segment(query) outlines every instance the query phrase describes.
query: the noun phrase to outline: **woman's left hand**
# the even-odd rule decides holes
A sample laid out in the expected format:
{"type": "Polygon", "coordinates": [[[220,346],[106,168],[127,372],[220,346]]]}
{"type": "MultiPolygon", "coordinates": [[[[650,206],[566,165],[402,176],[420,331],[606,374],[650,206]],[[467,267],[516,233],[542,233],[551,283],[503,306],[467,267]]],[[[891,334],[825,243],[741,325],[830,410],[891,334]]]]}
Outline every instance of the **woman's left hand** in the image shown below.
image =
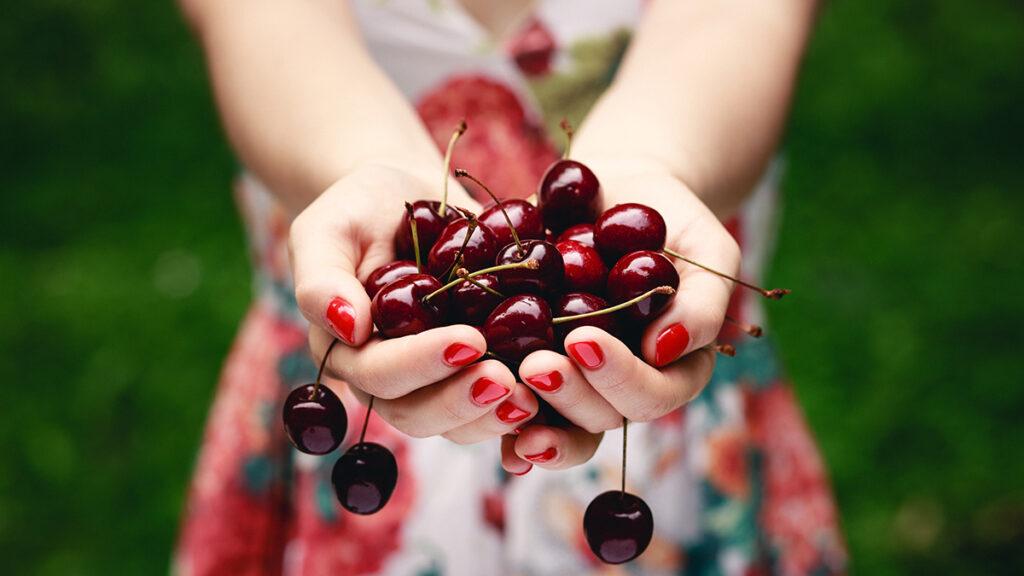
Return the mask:
{"type": "MultiPolygon", "coordinates": [[[[604,431],[621,426],[624,418],[640,422],[652,421],[690,402],[710,380],[716,353],[706,345],[713,343],[723,324],[733,282],[669,256],[679,273],[680,285],[669,307],[644,330],[640,359],[624,343],[612,335],[595,327],[580,327],[569,333],[564,343],[569,357],[550,351],[536,351],[523,361],[519,373],[524,382],[576,426],[564,428],[536,424],[524,426],[519,435],[505,437],[502,446],[502,464],[508,472],[523,474],[532,464],[551,469],[567,468],[590,460],[604,431]]],[[[666,246],[700,263],[735,277],[741,259],[738,245],[719,220],[687,186],[665,171],[645,165],[641,169],[590,164],[601,181],[606,208],[622,203],[637,202],[658,210],[667,222],[666,246]]]]}

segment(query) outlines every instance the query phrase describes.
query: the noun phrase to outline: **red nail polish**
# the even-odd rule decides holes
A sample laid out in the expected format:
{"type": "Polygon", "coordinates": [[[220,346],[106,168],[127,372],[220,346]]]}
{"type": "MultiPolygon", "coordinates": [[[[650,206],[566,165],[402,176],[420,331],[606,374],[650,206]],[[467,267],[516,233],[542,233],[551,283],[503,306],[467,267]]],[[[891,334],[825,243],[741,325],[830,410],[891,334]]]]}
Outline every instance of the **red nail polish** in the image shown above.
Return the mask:
{"type": "Polygon", "coordinates": [[[354,343],[355,313],[353,306],[343,299],[339,297],[335,297],[329,302],[325,316],[327,322],[333,330],[335,334],[350,344],[354,343]]]}
{"type": "Polygon", "coordinates": [[[465,344],[459,343],[455,343],[450,345],[445,349],[443,354],[445,363],[453,367],[461,367],[467,365],[480,357],[482,353],[474,348],[465,344]]]}
{"type": "Polygon", "coordinates": [[[510,391],[508,388],[488,378],[484,377],[475,381],[471,388],[471,394],[473,402],[480,406],[485,406],[491,404],[507,395],[510,391]]]}
{"type": "Polygon", "coordinates": [[[536,388],[544,392],[553,392],[559,389],[564,384],[564,379],[558,371],[554,371],[547,373],[525,378],[527,382],[536,388]]]}
{"type": "Polygon", "coordinates": [[[689,333],[682,324],[677,323],[664,330],[657,336],[656,341],[655,364],[659,366],[663,366],[674,361],[679,358],[688,346],[690,339],[689,333]]]}
{"type": "Polygon", "coordinates": [[[600,348],[595,342],[589,341],[582,341],[568,346],[567,349],[571,356],[580,364],[589,369],[595,369],[600,367],[604,362],[604,358],[603,353],[600,348]]]}
{"type": "Polygon", "coordinates": [[[532,470],[533,466],[531,463],[524,471],[520,472],[513,472],[514,475],[519,476],[523,476],[525,475],[532,470]]]}
{"type": "Polygon", "coordinates": [[[524,419],[529,416],[529,412],[520,408],[508,400],[507,400],[499,405],[496,410],[496,416],[503,422],[509,424],[514,424],[524,419]]]}
{"type": "Polygon", "coordinates": [[[557,450],[555,447],[551,447],[542,452],[528,455],[525,455],[525,458],[533,462],[542,463],[547,462],[553,459],[557,456],[557,450]]]}

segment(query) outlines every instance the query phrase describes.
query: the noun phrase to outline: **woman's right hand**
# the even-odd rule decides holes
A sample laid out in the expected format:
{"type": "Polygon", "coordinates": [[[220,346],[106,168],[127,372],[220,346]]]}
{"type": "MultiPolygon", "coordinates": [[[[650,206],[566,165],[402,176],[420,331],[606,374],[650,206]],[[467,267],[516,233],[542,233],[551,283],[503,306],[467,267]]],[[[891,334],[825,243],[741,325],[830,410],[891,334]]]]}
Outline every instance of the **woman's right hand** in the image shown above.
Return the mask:
{"type": "MultiPolygon", "coordinates": [[[[314,358],[321,359],[335,337],[345,346],[334,346],[326,365],[327,372],[347,383],[361,402],[375,396],[374,410],[395,428],[413,437],[443,436],[458,443],[474,443],[511,432],[517,426],[498,417],[514,414],[525,420],[515,408],[533,415],[539,409],[534,395],[503,364],[494,360],[473,363],[486,351],[486,342],[478,330],[467,325],[446,326],[395,339],[383,339],[374,334],[369,298],[361,282],[375,269],[394,260],[393,240],[396,230],[406,213],[404,203],[440,196],[436,187],[404,170],[382,165],[360,167],[331,186],[304,210],[291,225],[289,248],[299,310],[311,324],[309,340],[314,358]]],[[[479,207],[459,185],[449,185],[449,203],[479,213],[479,207]]]]}

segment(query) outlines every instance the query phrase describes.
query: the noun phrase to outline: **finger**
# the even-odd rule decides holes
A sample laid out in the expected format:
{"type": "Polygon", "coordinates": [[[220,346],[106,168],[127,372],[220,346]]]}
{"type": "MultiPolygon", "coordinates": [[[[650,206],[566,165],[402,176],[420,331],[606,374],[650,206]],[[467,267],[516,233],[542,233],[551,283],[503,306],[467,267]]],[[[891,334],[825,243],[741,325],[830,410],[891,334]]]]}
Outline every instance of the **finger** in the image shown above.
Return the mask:
{"type": "Polygon", "coordinates": [[[592,433],[600,432],[620,426],[622,417],[609,402],[594,389],[579,370],[567,357],[552,351],[536,351],[525,358],[520,367],[519,373],[524,382],[561,414],[578,426],[592,433]]]}
{"type": "Polygon", "coordinates": [[[453,429],[445,433],[444,437],[459,444],[473,444],[510,433],[534,416],[538,410],[538,404],[536,398],[531,390],[523,384],[516,383],[511,394],[496,407],[493,411],[482,416],[473,421],[453,429]]]}
{"type": "Polygon", "coordinates": [[[517,436],[513,435],[503,435],[501,442],[501,460],[502,466],[505,471],[518,476],[522,476],[529,472],[533,466],[531,463],[519,457],[515,452],[514,447],[517,436]]]}
{"type": "Polygon", "coordinates": [[[515,440],[514,452],[517,456],[533,464],[546,469],[564,469],[584,463],[592,457],[600,443],[603,433],[591,433],[577,427],[566,429],[541,425],[528,425],[515,440]]]}
{"type": "Polygon", "coordinates": [[[606,332],[597,328],[588,326],[575,329],[564,340],[568,353],[592,387],[614,407],[617,412],[631,420],[644,422],[654,420],[692,400],[703,388],[710,378],[714,363],[714,353],[706,349],[701,349],[685,359],[660,370],[651,366],[633,354],[626,345],[606,332]]]}
{"type": "MultiPolygon", "coordinates": [[[[329,373],[374,396],[386,399],[401,397],[415,390],[451,376],[483,355],[487,344],[479,331],[467,325],[453,325],[436,328],[412,335],[394,339],[373,338],[358,348],[335,345],[325,367],[329,373]]],[[[315,358],[322,358],[333,337],[321,329],[310,327],[310,345],[315,358]]]]}
{"type": "MultiPolygon", "coordinates": [[[[732,281],[720,277],[696,266],[673,258],[680,275],[679,287],[668,309],[645,329],[641,350],[645,359],[655,366],[666,366],[689,352],[705,346],[714,341],[721,329],[734,285],[732,281]]],[[[735,241],[716,220],[705,225],[694,224],[675,244],[673,248],[695,261],[726,274],[735,276],[739,267],[740,253],[735,241]],[[699,242],[691,241],[695,235],[703,240],[699,242]]]]}
{"type": "Polygon", "coordinates": [[[306,319],[337,337],[349,345],[360,345],[368,339],[373,331],[369,298],[357,276],[357,267],[373,266],[379,259],[381,265],[389,259],[390,247],[374,246],[367,252],[373,257],[360,262],[361,252],[355,229],[329,220],[326,216],[334,212],[316,210],[316,202],[293,221],[289,238],[289,250],[298,308],[306,319]]]}
{"type": "MultiPolygon", "coordinates": [[[[376,398],[374,408],[383,419],[400,431],[412,437],[423,438],[440,435],[477,420],[491,412],[512,394],[516,384],[514,375],[500,362],[492,360],[476,364],[449,378],[395,399],[376,398]]],[[[362,390],[352,390],[361,401],[368,401],[369,397],[362,390]]]]}

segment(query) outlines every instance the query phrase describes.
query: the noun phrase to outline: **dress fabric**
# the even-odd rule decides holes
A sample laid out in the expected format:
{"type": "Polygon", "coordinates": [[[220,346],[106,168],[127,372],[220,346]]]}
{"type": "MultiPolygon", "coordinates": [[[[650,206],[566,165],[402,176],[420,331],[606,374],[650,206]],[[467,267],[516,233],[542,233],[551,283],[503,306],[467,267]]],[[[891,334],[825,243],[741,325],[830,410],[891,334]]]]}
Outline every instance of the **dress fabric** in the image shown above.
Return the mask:
{"type": "MultiPolygon", "coordinates": [[[[463,447],[439,438],[412,440],[372,417],[366,437],[391,448],[399,462],[399,482],[390,503],[373,517],[348,514],[337,505],[329,477],[336,458],[357,436],[366,410],[341,385],[334,385],[349,411],[350,430],[344,446],[331,456],[315,457],[294,452],[284,436],[279,413],[284,396],[294,387],[314,380],[316,367],[307,350],[306,323],[297,310],[288,271],[286,243],[289,219],[267,190],[249,174],[241,176],[235,191],[251,242],[257,293],[223,369],[191,485],[173,565],[174,574],[201,576],[226,574],[455,576],[615,574],[754,575],[828,575],[845,573],[847,557],[825,468],[768,338],[752,339],[727,327],[720,337],[738,348],[735,358],[720,357],[710,384],[692,403],[654,422],[630,425],[628,488],[648,501],[655,515],[655,536],[648,550],[637,561],[621,566],[603,566],[588,549],[582,533],[582,514],[592,497],[619,484],[622,430],[609,431],[592,461],[567,471],[550,472],[536,468],[523,477],[509,476],[501,468],[498,441],[463,447]]],[[[560,118],[580,119],[611,80],[642,10],[641,1],[542,0],[507,39],[495,41],[453,0],[361,0],[352,3],[371,53],[417,109],[440,148],[462,117],[471,125],[455,153],[456,165],[467,167],[507,198],[533,194],[544,169],[558,155],[560,118]]],[[[776,175],[771,169],[738,216],[726,224],[744,249],[744,275],[755,280],[770,250],[776,175]]],[[[748,322],[763,323],[759,301],[738,289],[729,313],[748,322]]]]}

